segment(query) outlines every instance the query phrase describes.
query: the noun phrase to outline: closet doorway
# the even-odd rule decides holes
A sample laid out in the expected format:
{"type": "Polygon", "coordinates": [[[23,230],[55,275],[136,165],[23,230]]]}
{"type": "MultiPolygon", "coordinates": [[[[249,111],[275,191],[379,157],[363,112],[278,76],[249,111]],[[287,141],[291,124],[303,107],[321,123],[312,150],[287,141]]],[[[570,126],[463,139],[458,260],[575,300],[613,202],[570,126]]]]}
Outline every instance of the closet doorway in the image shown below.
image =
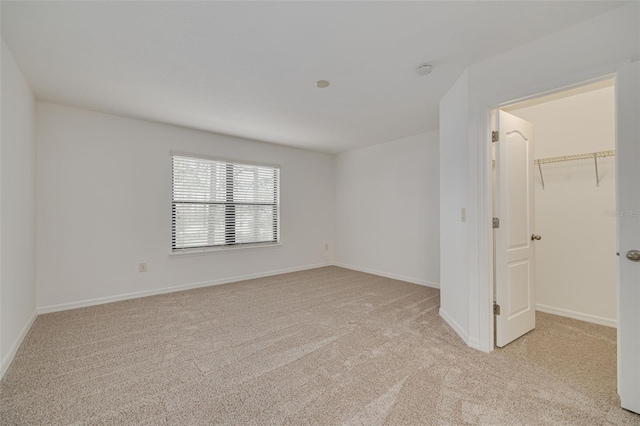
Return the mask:
{"type": "Polygon", "coordinates": [[[502,312],[494,316],[495,343],[504,356],[521,358],[585,389],[590,389],[600,398],[616,398],[616,368],[617,268],[616,245],[615,101],[614,80],[610,79],[503,107],[492,114],[492,122],[499,131],[494,136],[498,143],[493,143],[493,216],[502,219],[494,233],[494,294],[502,312]]]}
{"type": "MultiPolygon", "coordinates": [[[[616,261],[615,170],[615,124],[613,79],[600,82],[516,104],[500,109],[508,114],[519,118],[533,125],[532,153],[534,157],[531,187],[533,199],[529,232],[523,233],[525,237],[533,236],[532,282],[536,311],[567,317],[611,327],[616,327],[616,261]]],[[[509,193],[509,197],[518,197],[518,193],[509,193]]]]}
{"type": "Polygon", "coordinates": [[[493,181],[494,217],[508,219],[494,225],[494,293],[496,300],[495,342],[503,351],[529,357],[531,362],[544,365],[572,379],[586,383],[608,383],[614,390],[616,381],[616,289],[617,259],[616,255],[615,108],[614,80],[610,79],[510,105],[493,112],[492,121],[499,130],[494,136],[498,143],[493,143],[493,181]]]}

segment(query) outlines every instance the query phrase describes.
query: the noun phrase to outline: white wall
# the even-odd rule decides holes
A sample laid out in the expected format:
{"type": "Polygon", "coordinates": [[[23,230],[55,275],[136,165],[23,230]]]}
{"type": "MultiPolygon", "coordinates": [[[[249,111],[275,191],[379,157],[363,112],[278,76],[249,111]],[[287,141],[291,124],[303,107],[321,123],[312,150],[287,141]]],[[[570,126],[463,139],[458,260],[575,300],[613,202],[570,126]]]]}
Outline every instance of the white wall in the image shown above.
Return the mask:
{"type": "Polygon", "coordinates": [[[241,277],[326,264],[332,260],[332,251],[325,251],[325,244],[332,248],[334,199],[333,164],[331,156],[307,151],[50,104],[37,102],[38,161],[38,245],[38,306],[46,311],[81,305],[83,301],[103,301],[136,292],[152,292],[171,287],[228,280],[241,277]],[[281,247],[264,248],[220,253],[170,257],[171,231],[171,149],[241,160],[281,164],[281,247]],[[138,273],[138,262],[148,262],[148,273],[138,273]]]}
{"type": "MultiPolygon", "coordinates": [[[[605,213],[615,210],[615,162],[613,156],[598,161],[600,184],[596,188],[594,160],[584,160],[542,165],[545,187],[544,191],[539,177],[536,173],[535,200],[535,232],[544,238],[536,244],[536,300],[539,310],[608,325],[616,325],[616,246],[615,242],[616,224],[615,215],[605,213]]],[[[596,90],[523,108],[508,111],[534,124],[535,132],[534,149],[536,158],[542,158],[595,152],[615,149],[614,88],[610,86],[596,90]]]]}
{"type": "MultiPolygon", "coordinates": [[[[640,54],[640,5],[634,2],[479,63],[468,68],[469,89],[467,99],[458,99],[456,108],[441,109],[441,122],[453,123],[461,116],[460,126],[469,128],[465,142],[460,141],[464,134],[441,135],[440,145],[468,143],[467,149],[461,149],[455,157],[441,162],[441,169],[469,167],[469,180],[464,182],[441,180],[441,193],[452,191],[466,195],[469,225],[466,240],[460,248],[459,263],[441,263],[442,275],[453,274],[458,264],[469,264],[467,298],[449,299],[442,283],[442,306],[464,306],[468,302],[468,330],[470,345],[477,339],[479,350],[492,351],[492,331],[493,316],[490,310],[491,303],[490,260],[491,235],[490,220],[492,214],[490,198],[491,189],[490,150],[485,144],[488,135],[489,107],[613,72],[617,66],[640,54]],[[468,102],[468,117],[464,117],[465,102],[468,102]]],[[[458,226],[451,224],[441,229],[441,240],[458,237],[458,226]]],[[[459,206],[444,204],[441,208],[441,216],[459,214],[459,206]]],[[[454,319],[462,324],[466,320],[462,315],[454,319]]]]}
{"type": "Polygon", "coordinates": [[[36,305],[36,166],[36,138],[35,134],[36,116],[35,100],[32,92],[16,64],[10,51],[2,39],[1,54],[1,105],[0,188],[0,227],[2,235],[0,249],[0,354],[1,363],[0,377],[4,374],[24,335],[28,330],[34,317],[36,305]]]}
{"type": "Polygon", "coordinates": [[[462,222],[461,209],[468,207],[468,147],[467,143],[468,91],[468,74],[466,70],[440,102],[440,164],[439,169],[441,187],[440,192],[440,223],[441,303],[440,314],[458,333],[467,343],[469,338],[468,277],[469,272],[466,252],[461,254],[461,250],[468,250],[467,238],[468,222],[462,222]]]}
{"type": "Polygon", "coordinates": [[[336,263],[342,266],[421,284],[438,287],[439,283],[439,219],[438,132],[431,132],[340,154],[335,157],[336,191],[335,237],[336,241],[336,263]]]}

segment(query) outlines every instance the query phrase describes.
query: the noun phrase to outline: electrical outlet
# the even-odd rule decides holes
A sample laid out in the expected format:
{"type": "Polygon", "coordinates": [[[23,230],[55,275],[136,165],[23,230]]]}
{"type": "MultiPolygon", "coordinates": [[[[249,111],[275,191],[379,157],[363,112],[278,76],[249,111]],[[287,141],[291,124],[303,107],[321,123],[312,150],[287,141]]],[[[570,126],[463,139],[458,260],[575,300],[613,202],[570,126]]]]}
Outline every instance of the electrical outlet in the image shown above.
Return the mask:
{"type": "Polygon", "coordinates": [[[328,243],[327,245],[326,243],[324,249],[325,247],[325,251],[328,251],[329,247],[328,243]]]}
{"type": "Polygon", "coordinates": [[[139,263],[139,272],[147,272],[147,263],[145,262],[141,262],[143,263],[139,263]]]}
{"type": "Polygon", "coordinates": [[[466,222],[467,218],[467,215],[466,208],[462,208],[461,211],[461,220],[462,222],[466,222]]]}

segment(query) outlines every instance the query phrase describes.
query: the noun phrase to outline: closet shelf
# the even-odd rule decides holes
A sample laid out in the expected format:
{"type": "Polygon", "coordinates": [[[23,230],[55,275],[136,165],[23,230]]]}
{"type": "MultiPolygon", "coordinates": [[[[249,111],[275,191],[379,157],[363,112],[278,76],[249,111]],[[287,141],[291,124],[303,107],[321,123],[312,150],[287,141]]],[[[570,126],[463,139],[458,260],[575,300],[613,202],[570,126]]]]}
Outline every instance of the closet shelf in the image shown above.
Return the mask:
{"type": "Polygon", "coordinates": [[[573,161],[578,160],[603,158],[611,156],[615,156],[615,150],[610,150],[606,151],[602,151],[593,153],[579,154],[563,156],[555,157],[551,157],[540,159],[535,160],[535,164],[545,164],[559,162],[573,161]]]}
{"type": "Polygon", "coordinates": [[[599,186],[598,158],[602,158],[615,156],[615,150],[610,150],[606,151],[603,151],[591,153],[552,157],[534,160],[534,161],[538,168],[540,175],[543,190],[545,187],[543,174],[541,165],[545,164],[561,162],[590,159],[594,160],[596,182],[596,186],[599,186]]]}
{"type": "MultiPolygon", "coordinates": [[[[596,186],[599,186],[599,180],[598,163],[597,158],[615,157],[615,150],[610,150],[606,151],[603,151],[591,153],[579,154],[555,157],[551,157],[534,160],[534,163],[538,168],[541,180],[542,188],[545,188],[544,178],[541,165],[544,164],[590,159],[594,160],[595,173],[596,179],[596,186]]],[[[495,160],[492,160],[492,169],[495,170],[496,164],[495,160]]]]}

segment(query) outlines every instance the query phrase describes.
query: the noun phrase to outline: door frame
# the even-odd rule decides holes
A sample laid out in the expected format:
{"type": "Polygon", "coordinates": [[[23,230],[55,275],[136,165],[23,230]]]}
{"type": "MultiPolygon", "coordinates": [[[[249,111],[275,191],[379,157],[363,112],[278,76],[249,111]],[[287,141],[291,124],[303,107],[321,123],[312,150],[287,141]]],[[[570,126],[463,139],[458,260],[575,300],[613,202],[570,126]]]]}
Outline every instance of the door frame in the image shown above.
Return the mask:
{"type": "MultiPolygon", "coordinates": [[[[614,88],[617,84],[617,69],[620,63],[616,63],[546,81],[539,84],[503,93],[492,99],[482,99],[476,104],[479,112],[477,146],[470,146],[470,153],[477,152],[475,164],[470,162],[471,169],[470,178],[477,182],[477,204],[476,227],[478,233],[473,255],[477,255],[477,269],[471,278],[477,280],[477,306],[470,306],[471,312],[477,311],[478,325],[479,349],[489,353],[495,349],[495,326],[493,310],[494,294],[494,275],[493,271],[494,255],[494,246],[492,220],[493,216],[492,169],[492,145],[491,134],[493,123],[491,119],[491,112],[510,105],[614,78],[614,88]]],[[[619,283],[616,281],[616,295],[619,291],[619,283]]],[[[619,236],[616,230],[616,242],[619,236]]]]}

